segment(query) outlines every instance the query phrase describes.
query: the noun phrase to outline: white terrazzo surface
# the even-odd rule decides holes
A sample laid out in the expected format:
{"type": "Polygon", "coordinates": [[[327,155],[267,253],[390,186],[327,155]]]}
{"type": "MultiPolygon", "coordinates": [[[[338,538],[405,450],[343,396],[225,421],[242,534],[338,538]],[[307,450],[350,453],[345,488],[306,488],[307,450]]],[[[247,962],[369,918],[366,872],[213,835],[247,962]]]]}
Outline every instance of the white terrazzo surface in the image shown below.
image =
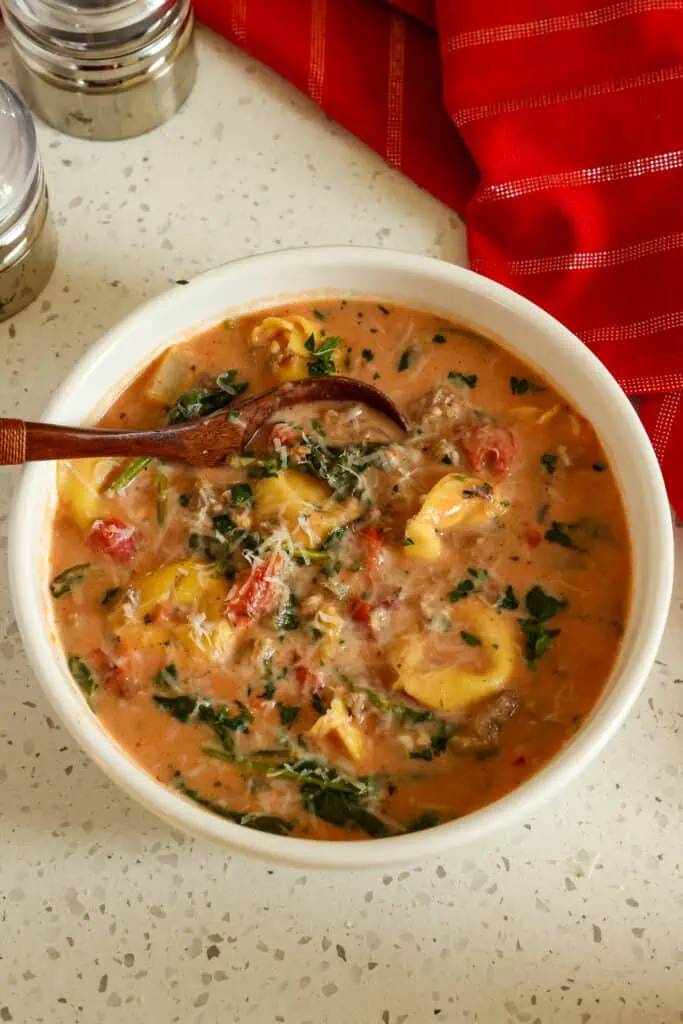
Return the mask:
{"type": "MultiPolygon", "coordinates": [[[[395,874],[326,875],[267,869],[169,831],[109,784],[53,719],[22,652],[3,575],[0,589],[0,1022],[202,1024],[426,1024],[431,1021],[527,1024],[656,1024],[683,1020],[683,683],[683,578],[680,574],[668,635],[636,711],[600,760],[555,805],[496,842],[395,874]]],[[[120,144],[87,144],[40,128],[40,139],[61,237],[59,267],[44,297],[10,324],[1,325],[0,414],[37,415],[68,369],[115,320],[173,282],[247,253],[307,243],[378,243],[460,260],[465,248],[457,219],[324,118],[292,89],[214,37],[200,33],[201,73],[196,91],[180,117],[148,137],[120,144]]],[[[5,526],[13,474],[3,470],[0,547],[6,548],[5,526]]],[[[0,77],[12,78],[4,40],[0,34],[0,77]]]]}

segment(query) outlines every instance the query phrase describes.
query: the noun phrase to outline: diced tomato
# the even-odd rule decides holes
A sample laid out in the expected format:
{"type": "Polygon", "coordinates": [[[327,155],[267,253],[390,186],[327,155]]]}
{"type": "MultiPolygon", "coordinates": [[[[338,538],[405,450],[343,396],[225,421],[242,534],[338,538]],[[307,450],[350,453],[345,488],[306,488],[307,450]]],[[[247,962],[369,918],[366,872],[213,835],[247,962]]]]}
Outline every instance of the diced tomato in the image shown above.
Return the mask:
{"type": "Polygon", "coordinates": [[[355,599],[350,606],[351,618],[355,621],[367,626],[369,626],[371,614],[373,610],[373,606],[369,601],[362,599],[355,599]]]}
{"type": "Polygon", "coordinates": [[[274,610],[280,598],[281,592],[280,582],[284,566],[284,556],[277,552],[251,570],[235,588],[226,601],[226,613],[235,622],[253,621],[274,610]]]}
{"type": "Polygon", "coordinates": [[[125,697],[129,695],[127,676],[125,670],[119,666],[112,666],[111,670],[102,675],[102,685],[104,690],[116,696],[125,697]]]}
{"type": "Polygon", "coordinates": [[[104,691],[119,697],[125,697],[129,695],[128,679],[126,669],[120,664],[116,664],[103,650],[97,650],[92,652],[89,660],[104,691]]]}
{"type": "Polygon", "coordinates": [[[149,616],[151,624],[160,625],[168,622],[171,620],[173,611],[167,604],[159,604],[149,616]]]}
{"type": "Polygon", "coordinates": [[[383,560],[385,547],[384,538],[382,532],[375,527],[367,526],[360,531],[360,535],[365,545],[365,557],[364,561],[366,574],[370,582],[375,582],[379,568],[383,560]]]}
{"type": "Polygon", "coordinates": [[[515,449],[514,437],[508,429],[493,425],[483,424],[466,430],[456,437],[456,441],[466,454],[474,470],[479,471],[488,470],[500,475],[505,475],[509,473],[512,465],[515,449]]]}
{"type": "Polygon", "coordinates": [[[269,440],[269,445],[274,448],[276,443],[284,447],[294,447],[301,441],[302,433],[300,429],[287,422],[275,423],[271,430],[269,440]]]}
{"type": "Polygon", "coordinates": [[[106,520],[96,519],[90,530],[89,541],[94,548],[108,555],[117,562],[124,563],[130,561],[135,555],[137,544],[135,528],[116,518],[106,520]]]}
{"type": "Polygon", "coordinates": [[[538,547],[544,537],[539,530],[529,529],[523,536],[523,538],[529,547],[534,548],[538,547]]]}
{"type": "Polygon", "coordinates": [[[309,696],[314,692],[319,691],[324,685],[324,677],[322,672],[314,670],[302,663],[298,663],[295,668],[295,677],[297,682],[301,686],[303,694],[309,696]]]}

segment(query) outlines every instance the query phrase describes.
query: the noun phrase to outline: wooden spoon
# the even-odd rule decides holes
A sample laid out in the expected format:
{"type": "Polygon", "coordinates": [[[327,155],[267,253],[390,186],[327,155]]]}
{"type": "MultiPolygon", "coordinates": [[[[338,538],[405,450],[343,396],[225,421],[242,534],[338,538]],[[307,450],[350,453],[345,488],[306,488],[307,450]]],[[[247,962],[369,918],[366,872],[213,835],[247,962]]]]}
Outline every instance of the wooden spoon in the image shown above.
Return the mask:
{"type": "Polygon", "coordinates": [[[14,465],[44,460],[120,456],[145,456],[195,466],[216,466],[221,464],[227,455],[241,452],[257,432],[273,414],[283,409],[313,401],[360,402],[380,412],[403,429],[407,427],[406,419],[397,407],[383,392],[371,385],[343,376],[329,376],[292,382],[192,422],[151,430],[118,430],[61,426],[10,419],[0,419],[0,465],[14,465]]]}

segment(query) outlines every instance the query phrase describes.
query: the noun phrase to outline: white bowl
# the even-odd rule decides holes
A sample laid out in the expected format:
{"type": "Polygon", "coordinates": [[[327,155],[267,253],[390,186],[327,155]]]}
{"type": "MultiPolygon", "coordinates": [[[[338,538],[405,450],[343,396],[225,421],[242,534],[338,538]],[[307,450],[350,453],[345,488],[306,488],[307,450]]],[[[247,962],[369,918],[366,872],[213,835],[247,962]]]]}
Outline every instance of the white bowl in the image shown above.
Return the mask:
{"type": "Polygon", "coordinates": [[[574,335],[537,307],[503,287],[457,266],[419,256],[371,248],[329,247],[271,253],[238,261],[209,273],[150,302],[116,327],[85,357],[58,390],[44,419],[67,424],[91,423],[142,368],[166,346],[240,312],[271,306],[293,296],[358,295],[416,306],[471,323],[504,339],[508,347],[539,368],[594,423],[621,486],[633,542],[634,570],[632,607],[618,662],[595,709],[569,743],[534,777],[501,799],[465,817],[426,831],[393,838],[334,843],[274,836],[245,828],[210,814],[154,780],[132,761],[100,724],[72,680],[58,642],[47,594],[49,533],[56,500],[56,477],[54,464],[34,464],[24,471],[13,510],[9,549],[10,579],[17,620],[28,655],[49,699],[69,729],[95,762],[130,795],[164,820],[191,833],[216,840],[231,849],[283,864],[342,868],[377,867],[421,859],[471,842],[526,817],[563,787],[598,754],[626,716],[645,682],[663,631],[672,589],[673,537],[667,496],[656,459],[635,411],[610,374],[574,335]]]}

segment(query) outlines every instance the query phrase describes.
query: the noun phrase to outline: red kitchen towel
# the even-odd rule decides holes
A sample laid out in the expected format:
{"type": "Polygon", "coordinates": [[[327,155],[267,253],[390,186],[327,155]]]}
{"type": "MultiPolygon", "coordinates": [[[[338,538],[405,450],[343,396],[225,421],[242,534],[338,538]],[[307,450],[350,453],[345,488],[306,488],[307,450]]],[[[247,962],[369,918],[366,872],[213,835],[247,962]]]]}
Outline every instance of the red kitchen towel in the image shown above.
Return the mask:
{"type": "Polygon", "coordinates": [[[354,0],[195,0],[199,18],[305,90],[322,108],[397,167],[466,217],[471,266],[532,299],[575,331],[615,375],[628,394],[641,396],[640,412],[664,471],[673,505],[683,513],[683,288],[683,120],[683,0],[517,0],[354,0]]]}

